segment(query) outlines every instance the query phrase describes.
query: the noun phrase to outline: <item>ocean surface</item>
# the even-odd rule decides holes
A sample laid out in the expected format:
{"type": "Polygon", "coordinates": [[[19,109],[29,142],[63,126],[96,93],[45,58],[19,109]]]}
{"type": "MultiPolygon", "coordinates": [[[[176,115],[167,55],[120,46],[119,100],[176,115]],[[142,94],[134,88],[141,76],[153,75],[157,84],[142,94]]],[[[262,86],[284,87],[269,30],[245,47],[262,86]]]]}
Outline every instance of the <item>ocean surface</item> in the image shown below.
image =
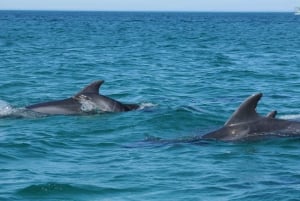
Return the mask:
{"type": "Polygon", "coordinates": [[[262,116],[273,110],[278,110],[278,118],[300,120],[300,17],[289,13],[200,13],[126,12],[70,12],[0,11],[0,201],[18,200],[73,201],[123,200],[279,200],[300,200],[300,138],[272,139],[263,141],[227,143],[221,142],[209,142],[187,143],[178,139],[190,139],[221,127],[243,100],[254,93],[261,92],[265,94],[256,109],[262,116]],[[95,80],[105,80],[99,93],[123,102],[141,104],[141,109],[125,113],[67,116],[41,116],[24,113],[22,108],[31,104],[70,97],[95,80]],[[176,143],[162,143],[167,139],[177,139],[176,143]]]}

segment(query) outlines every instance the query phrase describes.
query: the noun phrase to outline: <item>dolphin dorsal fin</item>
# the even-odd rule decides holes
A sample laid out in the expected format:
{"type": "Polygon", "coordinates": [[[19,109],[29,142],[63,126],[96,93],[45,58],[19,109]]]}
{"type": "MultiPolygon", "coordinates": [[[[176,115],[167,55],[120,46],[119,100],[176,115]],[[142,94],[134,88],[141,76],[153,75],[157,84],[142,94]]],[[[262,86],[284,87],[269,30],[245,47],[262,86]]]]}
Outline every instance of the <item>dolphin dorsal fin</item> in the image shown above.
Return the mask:
{"type": "Polygon", "coordinates": [[[103,80],[100,80],[96,81],[90,84],[84,88],[79,92],[75,95],[75,97],[80,96],[82,94],[99,94],[99,90],[100,86],[105,82],[103,80]]]}
{"type": "Polygon", "coordinates": [[[238,108],[233,114],[227,121],[227,122],[224,124],[228,126],[229,125],[243,122],[251,120],[253,120],[259,117],[259,116],[256,111],[257,104],[260,99],[261,99],[262,95],[262,93],[257,93],[259,94],[255,94],[247,98],[238,108]]]}
{"type": "Polygon", "coordinates": [[[272,112],[268,113],[266,117],[269,118],[275,118],[277,114],[277,113],[276,109],[275,111],[270,111],[272,112]]]}

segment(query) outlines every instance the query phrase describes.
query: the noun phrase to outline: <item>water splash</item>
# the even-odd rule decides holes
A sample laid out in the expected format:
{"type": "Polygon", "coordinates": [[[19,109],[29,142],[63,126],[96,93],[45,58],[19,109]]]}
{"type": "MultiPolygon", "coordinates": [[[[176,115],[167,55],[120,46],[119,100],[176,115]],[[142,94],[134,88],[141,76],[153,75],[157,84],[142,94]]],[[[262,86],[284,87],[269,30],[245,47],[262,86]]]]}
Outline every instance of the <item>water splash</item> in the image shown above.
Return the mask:
{"type": "Polygon", "coordinates": [[[138,109],[138,110],[142,110],[155,107],[157,106],[157,104],[149,103],[141,103],[138,109]]]}
{"type": "Polygon", "coordinates": [[[0,100],[0,117],[3,117],[11,115],[14,111],[14,110],[10,104],[2,100],[0,100]]]}
{"type": "Polygon", "coordinates": [[[7,102],[2,100],[0,100],[0,118],[36,118],[46,116],[46,115],[32,111],[28,110],[24,108],[16,108],[12,106],[7,102]]]}
{"type": "Polygon", "coordinates": [[[278,118],[289,120],[293,120],[292,119],[296,120],[300,120],[300,114],[290,114],[288,115],[282,115],[278,118]]]}

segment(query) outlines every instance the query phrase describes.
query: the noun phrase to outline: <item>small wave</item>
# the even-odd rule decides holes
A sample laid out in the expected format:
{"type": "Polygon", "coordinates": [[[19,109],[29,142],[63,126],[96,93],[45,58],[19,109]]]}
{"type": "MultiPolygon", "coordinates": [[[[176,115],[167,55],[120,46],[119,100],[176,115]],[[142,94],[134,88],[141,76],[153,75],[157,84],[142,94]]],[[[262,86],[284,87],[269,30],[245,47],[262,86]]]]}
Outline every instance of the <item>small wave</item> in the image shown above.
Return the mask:
{"type": "Polygon", "coordinates": [[[34,198],[54,198],[55,200],[59,200],[69,198],[76,198],[76,200],[101,200],[96,197],[107,195],[111,196],[113,194],[118,194],[121,192],[131,192],[144,190],[143,188],[129,187],[120,188],[116,187],[102,187],[91,185],[86,185],[74,184],[62,183],[51,182],[47,183],[37,184],[30,185],[21,189],[17,191],[17,194],[23,197],[34,198]]]}
{"type": "Polygon", "coordinates": [[[194,106],[189,105],[187,106],[182,106],[182,109],[193,113],[206,113],[207,112],[208,114],[208,111],[198,108],[194,106]]]}
{"type": "Polygon", "coordinates": [[[79,194],[94,194],[100,193],[102,189],[98,189],[97,187],[89,186],[77,186],[69,184],[53,183],[46,183],[44,184],[31,185],[29,186],[19,190],[18,194],[25,196],[40,196],[57,195],[72,194],[70,195],[79,194]]]}

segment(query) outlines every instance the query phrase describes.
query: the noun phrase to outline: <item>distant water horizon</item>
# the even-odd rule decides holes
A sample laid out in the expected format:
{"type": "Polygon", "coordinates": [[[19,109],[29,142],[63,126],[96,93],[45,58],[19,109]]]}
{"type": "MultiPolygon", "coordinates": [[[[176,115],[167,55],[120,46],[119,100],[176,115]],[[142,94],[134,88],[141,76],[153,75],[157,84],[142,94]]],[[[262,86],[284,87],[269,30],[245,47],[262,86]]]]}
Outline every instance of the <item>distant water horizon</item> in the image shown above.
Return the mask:
{"type": "Polygon", "coordinates": [[[260,10],[262,11],[248,10],[250,11],[228,10],[201,10],[197,11],[185,10],[81,10],[73,9],[75,10],[69,9],[20,9],[0,9],[0,11],[8,11],[12,12],[16,11],[33,12],[123,12],[128,13],[126,12],[141,13],[293,13],[295,8],[291,8],[291,10],[282,10],[266,11],[260,10]]]}

